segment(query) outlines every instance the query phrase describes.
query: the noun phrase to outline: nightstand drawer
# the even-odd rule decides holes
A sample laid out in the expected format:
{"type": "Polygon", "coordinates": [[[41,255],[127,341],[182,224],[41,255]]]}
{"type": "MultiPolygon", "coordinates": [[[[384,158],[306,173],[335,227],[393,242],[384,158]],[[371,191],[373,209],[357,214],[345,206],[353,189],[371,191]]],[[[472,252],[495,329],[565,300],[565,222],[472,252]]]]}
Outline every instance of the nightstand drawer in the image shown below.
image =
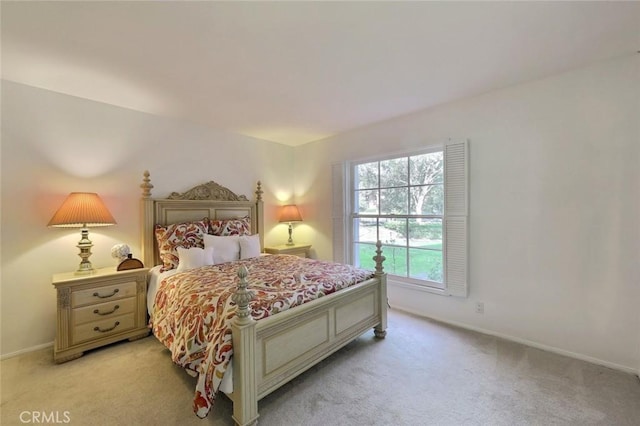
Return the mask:
{"type": "Polygon", "coordinates": [[[99,303],[107,301],[125,298],[135,296],[137,291],[136,282],[133,281],[111,285],[91,288],[72,292],[72,307],[74,308],[80,306],[99,303]]]}
{"type": "Polygon", "coordinates": [[[73,317],[72,322],[74,326],[93,321],[96,321],[111,318],[117,316],[134,312],[136,302],[135,298],[129,298],[125,299],[117,300],[74,309],[72,313],[73,317]]]}
{"type": "Polygon", "coordinates": [[[133,328],[135,324],[134,314],[131,313],[126,315],[115,316],[107,319],[96,321],[73,327],[72,336],[72,341],[74,345],[85,341],[104,337],[126,331],[133,328]]]}

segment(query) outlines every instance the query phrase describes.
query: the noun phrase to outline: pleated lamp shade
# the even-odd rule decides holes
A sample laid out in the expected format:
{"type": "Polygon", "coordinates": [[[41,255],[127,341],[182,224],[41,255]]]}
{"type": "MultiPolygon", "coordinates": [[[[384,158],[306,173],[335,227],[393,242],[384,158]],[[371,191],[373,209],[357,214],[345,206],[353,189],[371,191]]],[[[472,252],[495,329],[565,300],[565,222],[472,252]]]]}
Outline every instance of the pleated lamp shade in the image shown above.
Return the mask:
{"type": "Polygon", "coordinates": [[[89,238],[89,227],[107,226],[116,224],[115,220],[97,193],[92,193],[72,192],[66,199],[48,223],[48,227],[58,227],[81,228],[81,239],[76,246],[80,249],[79,257],[81,261],[76,274],[90,274],[96,272],[89,259],[93,245],[89,238]]]}
{"type": "Polygon", "coordinates": [[[279,222],[297,222],[302,221],[302,218],[298,208],[296,205],[286,205],[281,207],[279,218],[279,222]]]}
{"type": "Polygon", "coordinates": [[[66,199],[48,223],[48,227],[88,227],[107,226],[116,224],[116,221],[106,207],[99,195],[95,193],[72,192],[66,199]]]}

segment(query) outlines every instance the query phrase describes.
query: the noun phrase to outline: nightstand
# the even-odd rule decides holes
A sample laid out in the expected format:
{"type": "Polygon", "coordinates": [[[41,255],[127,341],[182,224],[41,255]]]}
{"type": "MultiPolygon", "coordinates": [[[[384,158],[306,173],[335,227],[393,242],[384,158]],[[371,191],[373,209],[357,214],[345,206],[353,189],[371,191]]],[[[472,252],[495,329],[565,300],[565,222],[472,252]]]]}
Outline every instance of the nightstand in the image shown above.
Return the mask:
{"type": "Polygon", "coordinates": [[[265,247],[264,252],[271,254],[286,254],[295,255],[301,257],[309,257],[310,244],[294,244],[292,245],[281,245],[269,247],[265,247]]]}
{"type": "Polygon", "coordinates": [[[81,357],[85,351],[125,339],[134,340],[148,335],[146,304],[147,268],[118,271],[114,268],[103,268],[90,275],[77,275],[73,273],[54,274],[52,282],[57,291],[57,324],[54,348],[54,359],[57,364],[81,357]]]}

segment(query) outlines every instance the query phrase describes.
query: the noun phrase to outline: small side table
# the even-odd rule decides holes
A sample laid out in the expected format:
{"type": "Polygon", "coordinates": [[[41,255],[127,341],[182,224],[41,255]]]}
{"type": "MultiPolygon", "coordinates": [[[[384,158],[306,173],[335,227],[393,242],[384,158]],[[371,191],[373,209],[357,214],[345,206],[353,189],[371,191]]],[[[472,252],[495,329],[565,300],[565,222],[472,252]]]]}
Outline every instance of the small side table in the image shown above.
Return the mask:
{"type": "Polygon", "coordinates": [[[265,247],[265,253],[274,254],[286,254],[293,255],[305,258],[309,258],[309,251],[311,247],[311,244],[294,244],[292,245],[280,245],[269,247],[265,247]]]}
{"type": "Polygon", "coordinates": [[[76,275],[72,272],[53,275],[52,283],[57,290],[57,323],[54,350],[54,359],[57,364],[81,357],[85,351],[124,339],[134,340],[148,335],[146,306],[147,268],[118,271],[114,268],[103,268],[90,275],[76,275]]]}

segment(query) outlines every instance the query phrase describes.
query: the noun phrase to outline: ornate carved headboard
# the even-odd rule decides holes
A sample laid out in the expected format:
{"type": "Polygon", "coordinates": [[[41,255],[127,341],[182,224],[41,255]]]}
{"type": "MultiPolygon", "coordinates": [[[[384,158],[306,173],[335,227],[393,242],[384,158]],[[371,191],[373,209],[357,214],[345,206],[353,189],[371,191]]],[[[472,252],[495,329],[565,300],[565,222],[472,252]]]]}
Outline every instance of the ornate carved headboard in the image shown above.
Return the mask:
{"type": "Polygon", "coordinates": [[[256,196],[255,201],[248,200],[246,196],[236,194],[227,188],[212,181],[194,187],[183,193],[172,192],[167,199],[156,199],[151,197],[152,186],[149,172],[145,171],[142,185],[141,213],[142,231],[142,258],[145,266],[150,267],[161,263],[155,239],[154,228],[156,224],[165,225],[208,218],[213,219],[226,219],[244,217],[249,216],[251,224],[251,233],[260,235],[261,248],[264,246],[263,201],[260,181],[257,182],[256,196]]]}

